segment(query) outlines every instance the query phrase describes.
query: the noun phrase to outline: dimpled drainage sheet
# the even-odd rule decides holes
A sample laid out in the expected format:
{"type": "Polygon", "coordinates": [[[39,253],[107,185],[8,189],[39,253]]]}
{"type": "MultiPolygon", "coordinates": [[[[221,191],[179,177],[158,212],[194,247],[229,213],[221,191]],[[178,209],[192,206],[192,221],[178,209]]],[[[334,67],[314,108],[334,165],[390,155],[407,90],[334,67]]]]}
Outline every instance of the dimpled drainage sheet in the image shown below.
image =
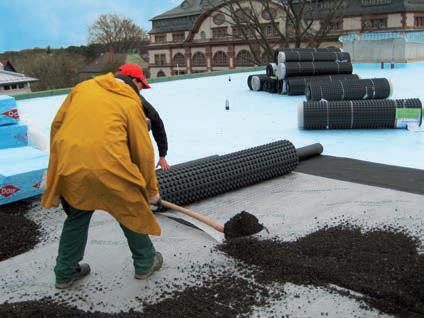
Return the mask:
{"type": "Polygon", "coordinates": [[[285,79],[289,77],[296,76],[328,75],[329,74],[352,74],[353,68],[350,62],[343,63],[337,62],[289,62],[278,64],[277,69],[277,75],[278,79],[285,79]]]}
{"type": "Polygon", "coordinates": [[[311,76],[291,77],[284,80],[286,88],[287,93],[289,96],[304,95],[305,93],[305,89],[308,83],[331,81],[342,80],[350,80],[359,79],[359,76],[355,74],[344,74],[340,75],[329,75],[311,76]]]}
{"type": "Polygon", "coordinates": [[[337,48],[279,48],[274,51],[274,59],[276,64],[279,64],[278,59],[280,52],[284,53],[303,52],[322,52],[326,53],[331,52],[335,52],[340,53],[341,51],[341,49],[337,48]]]}
{"type": "Polygon", "coordinates": [[[406,128],[409,123],[420,125],[422,117],[422,105],[420,99],[406,99],[404,100],[376,100],[354,101],[330,101],[306,102],[299,104],[298,111],[298,124],[300,129],[371,129],[394,128],[406,128]]]}
{"type": "Polygon", "coordinates": [[[351,62],[350,54],[345,52],[324,52],[302,51],[291,51],[286,52],[279,52],[278,57],[278,63],[293,62],[305,62],[310,61],[314,62],[323,61],[351,62]]]}
{"type": "MultiPolygon", "coordinates": [[[[53,275],[52,270],[57,251],[57,240],[13,258],[0,262],[0,302],[34,301],[48,297],[53,301],[70,304],[80,309],[113,313],[128,312],[131,307],[136,311],[148,310],[148,304],[161,304],[169,310],[173,307],[177,311],[199,316],[207,309],[210,314],[216,308],[229,314],[222,317],[234,317],[234,310],[240,313],[251,311],[251,317],[281,317],[286,314],[292,317],[318,317],[323,314],[329,317],[385,317],[385,315],[367,307],[359,300],[328,291],[325,287],[304,286],[292,283],[283,285],[279,281],[263,284],[252,279],[256,274],[251,270],[241,274],[235,259],[215,250],[216,243],[209,234],[174,222],[162,215],[157,216],[164,232],[161,237],[151,237],[156,249],[162,253],[165,261],[163,269],[144,282],[134,280],[131,256],[119,225],[108,214],[94,213],[85,259],[92,267],[92,274],[67,291],[59,292],[53,288],[53,275]],[[276,298],[262,293],[263,287],[273,294],[280,293],[282,297],[276,298]],[[221,289],[222,293],[207,294],[209,288],[215,291],[221,289]],[[259,299],[253,298],[251,290],[257,291],[259,299]],[[225,268],[223,276],[214,270],[225,268]],[[196,295],[204,296],[204,301],[199,301],[196,295]],[[169,300],[164,304],[165,292],[169,300]],[[184,303],[188,309],[181,309],[184,303]],[[231,281],[236,288],[231,289],[231,281]],[[181,300],[179,306],[175,299],[181,300]],[[196,300],[189,300],[190,295],[196,300]],[[224,306],[231,306],[225,311],[224,306]]],[[[336,226],[347,220],[364,228],[390,226],[407,229],[422,242],[424,226],[422,216],[423,196],[295,173],[226,194],[188,206],[223,224],[238,212],[245,210],[256,216],[269,230],[269,234],[264,231],[255,236],[265,241],[274,237],[284,241],[292,241],[317,231],[325,225],[336,226]]],[[[62,215],[53,231],[60,231],[64,216],[62,215]]],[[[36,213],[50,215],[57,212],[49,210],[41,210],[36,213]]],[[[185,218],[177,212],[167,212],[177,217],[185,218]]],[[[223,235],[215,231],[222,241],[223,235]]],[[[128,314],[121,317],[138,317],[128,314]]]]}
{"type": "Polygon", "coordinates": [[[382,78],[373,78],[375,79],[345,80],[339,80],[328,82],[320,82],[308,83],[305,90],[305,96],[308,101],[313,101],[326,100],[330,101],[337,100],[357,100],[380,99],[385,99],[391,96],[392,92],[392,88],[389,80],[382,78]]]}
{"type": "Polygon", "coordinates": [[[295,147],[288,141],[283,140],[217,157],[212,157],[210,160],[202,161],[190,165],[175,167],[168,172],[157,171],[158,183],[162,199],[166,200],[179,205],[184,205],[214,196],[223,193],[234,190],[289,173],[294,170],[298,163],[298,156],[295,147]]]}

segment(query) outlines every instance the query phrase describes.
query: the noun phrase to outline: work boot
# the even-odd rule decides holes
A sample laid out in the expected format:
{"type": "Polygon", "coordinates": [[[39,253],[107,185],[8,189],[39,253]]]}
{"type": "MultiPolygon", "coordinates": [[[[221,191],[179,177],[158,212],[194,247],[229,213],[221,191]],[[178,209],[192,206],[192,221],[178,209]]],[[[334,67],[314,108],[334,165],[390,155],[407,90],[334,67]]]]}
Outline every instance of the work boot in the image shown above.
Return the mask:
{"type": "Polygon", "coordinates": [[[57,283],[56,281],[55,287],[58,289],[66,289],[72,286],[74,282],[75,282],[81,279],[90,274],[91,270],[89,264],[81,264],[80,263],[78,272],[76,273],[74,277],[72,277],[69,281],[62,283],[57,283]]]}
{"type": "Polygon", "coordinates": [[[146,272],[142,274],[135,274],[135,279],[140,280],[144,280],[148,278],[153,275],[154,272],[160,270],[162,266],[163,262],[163,258],[161,254],[162,253],[156,252],[155,255],[153,264],[151,268],[146,272]]]}

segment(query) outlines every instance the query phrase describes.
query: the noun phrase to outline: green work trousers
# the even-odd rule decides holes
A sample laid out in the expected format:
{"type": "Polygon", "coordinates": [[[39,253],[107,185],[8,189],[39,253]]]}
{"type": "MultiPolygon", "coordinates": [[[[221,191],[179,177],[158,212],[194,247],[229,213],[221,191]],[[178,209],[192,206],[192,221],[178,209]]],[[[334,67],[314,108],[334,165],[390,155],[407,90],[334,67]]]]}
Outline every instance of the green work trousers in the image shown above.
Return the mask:
{"type": "MultiPolygon", "coordinates": [[[[91,218],[94,211],[85,211],[76,209],[71,206],[62,198],[62,204],[68,218],[65,220],[60,240],[58,254],[56,261],[56,265],[54,269],[57,283],[65,283],[78,273],[79,267],[79,262],[83,260],[88,234],[88,230],[91,218]]],[[[120,224],[125,235],[130,249],[132,253],[133,261],[135,269],[135,273],[139,274],[143,274],[149,270],[153,265],[155,250],[153,245],[148,235],[137,233],[132,231],[120,224]]]]}

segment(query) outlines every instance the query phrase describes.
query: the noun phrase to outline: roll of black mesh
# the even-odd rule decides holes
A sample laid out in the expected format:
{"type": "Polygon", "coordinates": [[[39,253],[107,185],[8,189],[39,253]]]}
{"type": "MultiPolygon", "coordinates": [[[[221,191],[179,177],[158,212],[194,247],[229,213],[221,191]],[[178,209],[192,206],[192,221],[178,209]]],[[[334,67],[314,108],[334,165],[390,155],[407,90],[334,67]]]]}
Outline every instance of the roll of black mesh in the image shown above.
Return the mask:
{"type": "Polygon", "coordinates": [[[265,81],[268,76],[265,74],[261,74],[259,75],[253,75],[251,78],[251,86],[253,91],[261,91],[265,88],[263,88],[265,81]]]}
{"type": "Polygon", "coordinates": [[[337,48],[279,48],[274,51],[274,60],[278,65],[278,56],[280,52],[341,52],[341,49],[337,48]]]}
{"type": "Polygon", "coordinates": [[[278,91],[278,79],[271,77],[266,77],[264,80],[263,86],[263,90],[270,93],[277,93],[278,91]]]}
{"type": "Polygon", "coordinates": [[[164,172],[158,171],[157,174],[161,198],[180,205],[188,204],[257,183],[289,173],[295,169],[298,163],[298,155],[294,146],[288,141],[283,140],[269,144],[213,158],[193,165],[188,165],[181,167],[174,167],[170,172],[164,172]]]}
{"type": "Polygon", "coordinates": [[[304,95],[306,86],[309,83],[321,81],[347,80],[359,79],[359,76],[355,74],[343,74],[339,75],[328,75],[312,76],[290,77],[285,80],[285,83],[287,94],[291,96],[300,95],[304,95]]]}
{"type": "Polygon", "coordinates": [[[276,73],[279,80],[284,79],[289,77],[296,76],[328,75],[335,74],[351,74],[353,70],[352,64],[349,62],[344,63],[336,62],[289,62],[278,64],[276,73]]]}
{"type": "Polygon", "coordinates": [[[247,81],[248,86],[251,91],[252,89],[252,77],[255,75],[249,75],[247,81]]]}
{"type": "Polygon", "coordinates": [[[332,101],[339,100],[357,100],[380,99],[385,99],[391,96],[392,90],[391,82],[384,78],[375,78],[373,79],[341,80],[308,83],[305,90],[305,95],[307,100],[315,101],[324,100],[332,101]]]}
{"type": "Polygon", "coordinates": [[[269,77],[274,77],[275,75],[276,70],[277,68],[277,64],[273,63],[269,63],[268,65],[267,63],[266,70],[266,75],[269,77]]]}
{"type": "Polygon", "coordinates": [[[365,100],[343,101],[315,101],[305,102],[299,105],[298,110],[298,120],[299,128],[304,129],[370,129],[393,128],[406,128],[410,122],[421,126],[422,118],[422,102],[418,99],[391,100],[387,99],[385,100],[365,100]]]}
{"type": "Polygon", "coordinates": [[[309,62],[307,61],[314,62],[324,61],[333,62],[351,62],[350,54],[346,52],[325,52],[303,51],[289,51],[287,52],[279,52],[278,57],[278,63],[295,62],[309,62]]]}

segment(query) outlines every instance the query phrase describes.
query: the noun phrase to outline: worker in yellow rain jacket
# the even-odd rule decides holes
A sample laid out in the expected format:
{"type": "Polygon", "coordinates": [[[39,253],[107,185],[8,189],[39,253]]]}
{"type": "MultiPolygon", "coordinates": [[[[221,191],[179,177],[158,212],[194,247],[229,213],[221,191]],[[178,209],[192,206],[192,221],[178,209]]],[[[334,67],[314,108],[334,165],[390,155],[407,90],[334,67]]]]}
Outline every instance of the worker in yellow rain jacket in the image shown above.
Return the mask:
{"type": "Polygon", "coordinates": [[[61,202],[67,215],[61,236],[55,269],[57,289],[69,288],[75,281],[82,278],[90,273],[89,264],[80,264],[84,255],[90,220],[94,210],[103,210],[108,212],[120,223],[132,252],[136,279],[145,279],[161,268],[163,260],[160,253],[156,252],[148,235],[161,235],[161,229],[148,203],[156,204],[160,200],[155,170],[154,153],[140,99],[139,90],[150,87],[145,78],[142,70],[136,64],[126,64],[120,67],[118,78],[111,73],[82,82],[72,90],[59,110],[51,126],[51,146],[46,189],[41,202],[45,208],[56,207],[61,202]]]}

